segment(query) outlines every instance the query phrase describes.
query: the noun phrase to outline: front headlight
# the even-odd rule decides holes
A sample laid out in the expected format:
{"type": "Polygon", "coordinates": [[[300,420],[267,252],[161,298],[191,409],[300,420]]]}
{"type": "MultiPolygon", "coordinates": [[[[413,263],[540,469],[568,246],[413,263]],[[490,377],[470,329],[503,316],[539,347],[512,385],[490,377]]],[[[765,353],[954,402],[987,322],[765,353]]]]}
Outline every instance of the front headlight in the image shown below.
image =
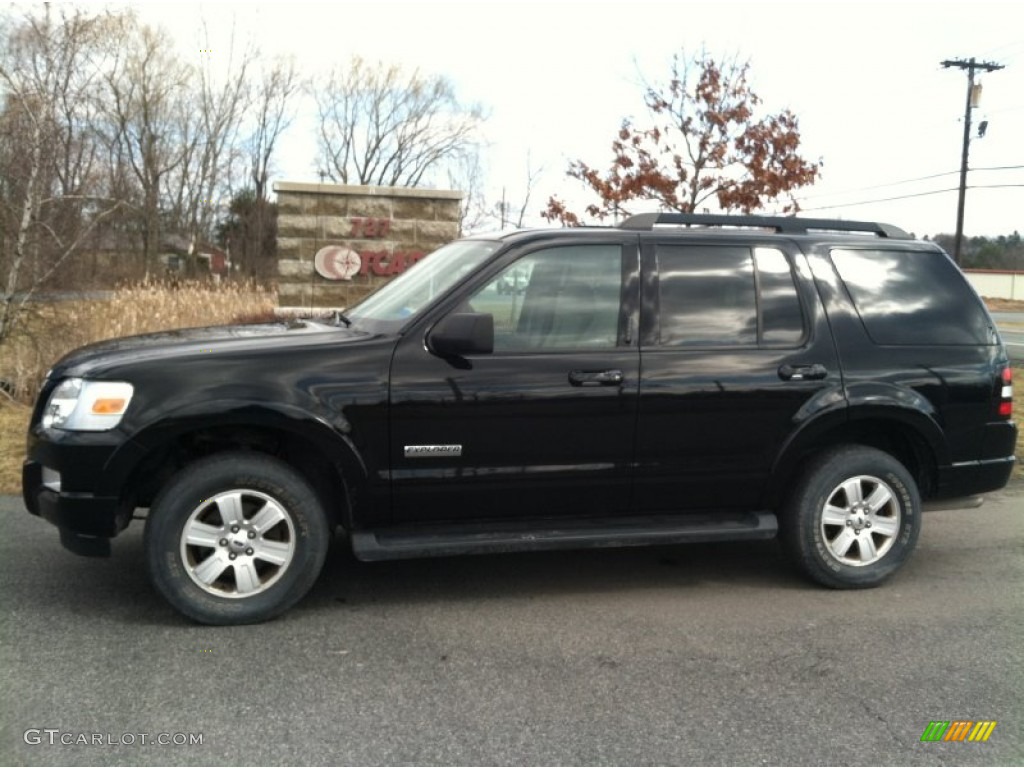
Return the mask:
{"type": "Polygon", "coordinates": [[[54,428],[72,431],[104,431],[116,427],[127,409],[133,394],[133,386],[126,382],[90,381],[78,378],[64,380],[51,394],[43,413],[42,424],[43,428],[54,428]]]}

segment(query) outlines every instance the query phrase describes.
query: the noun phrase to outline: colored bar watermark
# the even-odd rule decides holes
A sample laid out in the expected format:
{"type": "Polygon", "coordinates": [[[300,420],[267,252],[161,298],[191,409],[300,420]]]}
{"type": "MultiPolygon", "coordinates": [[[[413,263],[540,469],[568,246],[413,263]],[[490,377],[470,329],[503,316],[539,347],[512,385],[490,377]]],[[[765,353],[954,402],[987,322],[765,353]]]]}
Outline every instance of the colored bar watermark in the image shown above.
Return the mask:
{"type": "Polygon", "coordinates": [[[992,734],[998,721],[978,721],[958,720],[956,721],[931,721],[925,729],[920,738],[921,742],[986,742],[992,734]]]}

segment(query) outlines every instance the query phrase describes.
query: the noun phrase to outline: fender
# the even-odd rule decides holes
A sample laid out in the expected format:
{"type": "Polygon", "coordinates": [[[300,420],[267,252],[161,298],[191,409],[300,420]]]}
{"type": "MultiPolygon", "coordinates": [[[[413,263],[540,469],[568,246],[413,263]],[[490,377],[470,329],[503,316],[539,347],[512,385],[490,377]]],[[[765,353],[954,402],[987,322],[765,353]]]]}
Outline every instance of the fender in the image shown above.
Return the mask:
{"type": "Polygon", "coordinates": [[[180,437],[190,433],[232,427],[246,427],[267,428],[293,434],[316,445],[340,474],[348,492],[366,485],[370,474],[366,462],[350,436],[350,427],[341,415],[333,425],[324,417],[292,404],[263,400],[233,398],[214,400],[204,400],[181,406],[165,413],[164,417],[135,431],[111,456],[103,472],[104,486],[115,494],[119,492],[132,474],[148,456],[180,437]]]}
{"type": "Polygon", "coordinates": [[[910,427],[924,439],[939,466],[948,466],[951,460],[943,432],[936,420],[937,414],[932,402],[911,387],[882,382],[864,382],[847,386],[851,422],[874,420],[896,421],[910,427]]]}
{"type": "Polygon", "coordinates": [[[895,422],[908,428],[923,439],[939,466],[949,465],[950,457],[935,417],[935,409],[929,400],[910,388],[884,383],[863,383],[846,387],[844,401],[823,407],[815,407],[790,435],[778,452],[772,471],[772,480],[767,492],[767,505],[774,507],[785,495],[790,479],[798,469],[801,458],[830,432],[873,422],[895,422]]]}

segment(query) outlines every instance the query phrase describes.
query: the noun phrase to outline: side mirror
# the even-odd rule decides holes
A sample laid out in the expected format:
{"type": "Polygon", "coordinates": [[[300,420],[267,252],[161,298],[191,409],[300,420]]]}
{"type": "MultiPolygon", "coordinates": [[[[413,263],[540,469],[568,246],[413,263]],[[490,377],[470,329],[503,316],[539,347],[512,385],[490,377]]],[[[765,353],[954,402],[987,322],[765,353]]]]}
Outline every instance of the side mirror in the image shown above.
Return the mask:
{"type": "Polygon", "coordinates": [[[460,357],[473,354],[489,354],[493,352],[494,344],[494,322],[493,315],[480,313],[457,313],[448,316],[439,322],[428,336],[428,344],[431,351],[443,357],[460,357]]]}

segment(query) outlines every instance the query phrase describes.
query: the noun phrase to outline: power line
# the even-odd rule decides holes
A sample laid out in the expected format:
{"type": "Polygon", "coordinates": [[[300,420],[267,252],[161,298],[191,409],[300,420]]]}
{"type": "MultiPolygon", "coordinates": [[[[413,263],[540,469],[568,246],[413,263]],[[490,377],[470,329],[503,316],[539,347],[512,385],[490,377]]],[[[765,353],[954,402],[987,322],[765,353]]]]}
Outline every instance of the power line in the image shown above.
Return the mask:
{"type": "MultiPolygon", "coordinates": [[[[931,196],[958,191],[958,187],[949,188],[902,195],[851,202],[844,202],[831,205],[808,208],[801,206],[801,212],[818,211],[888,202],[931,196]]],[[[1009,188],[1024,188],[1024,183],[1019,184],[1000,184],[972,185],[967,189],[975,190],[1009,188]]]]}
{"type": "Polygon", "coordinates": [[[969,189],[989,189],[1012,188],[1024,188],[1024,184],[991,184],[987,185],[972,185],[967,188],[969,189]]]}
{"type": "Polygon", "coordinates": [[[918,182],[956,174],[958,171],[954,170],[905,180],[890,182],[862,187],[854,188],[832,192],[825,192],[814,195],[807,195],[804,199],[810,199],[847,194],[855,192],[863,192],[918,182]]]}
{"type": "Polygon", "coordinates": [[[997,55],[1004,59],[1011,56],[1019,50],[1024,51],[1024,42],[1017,40],[1004,43],[986,51],[983,56],[989,57],[997,55]]]}
{"type": "MultiPolygon", "coordinates": [[[[830,192],[824,192],[804,196],[804,199],[814,199],[858,192],[862,192],[919,182],[957,174],[957,169],[914,178],[868,186],[830,192]]],[[[975,167],[969,170],[984,172],[1024,169],[1024,164],[1018,165],[975,167]]]]}
{"type": "Polygon", "coordinates": [[[1007,107],[996,110],[985,110],[986,115],[991,115],[1002,114],[1017,111],[1024,110],[1024,104],[1008,107],[1007,107]]]}
{"type": "Polygon", "coordinates": [[[801,212],[826,210],[895,201],[929,196],[951,192],[955,192],[958,188],[954,187],[952,188],[942,189],[910,194],[865,200],[854,202],[844,202],[831,205],[808,208],[801,206],[801,212]]]}

